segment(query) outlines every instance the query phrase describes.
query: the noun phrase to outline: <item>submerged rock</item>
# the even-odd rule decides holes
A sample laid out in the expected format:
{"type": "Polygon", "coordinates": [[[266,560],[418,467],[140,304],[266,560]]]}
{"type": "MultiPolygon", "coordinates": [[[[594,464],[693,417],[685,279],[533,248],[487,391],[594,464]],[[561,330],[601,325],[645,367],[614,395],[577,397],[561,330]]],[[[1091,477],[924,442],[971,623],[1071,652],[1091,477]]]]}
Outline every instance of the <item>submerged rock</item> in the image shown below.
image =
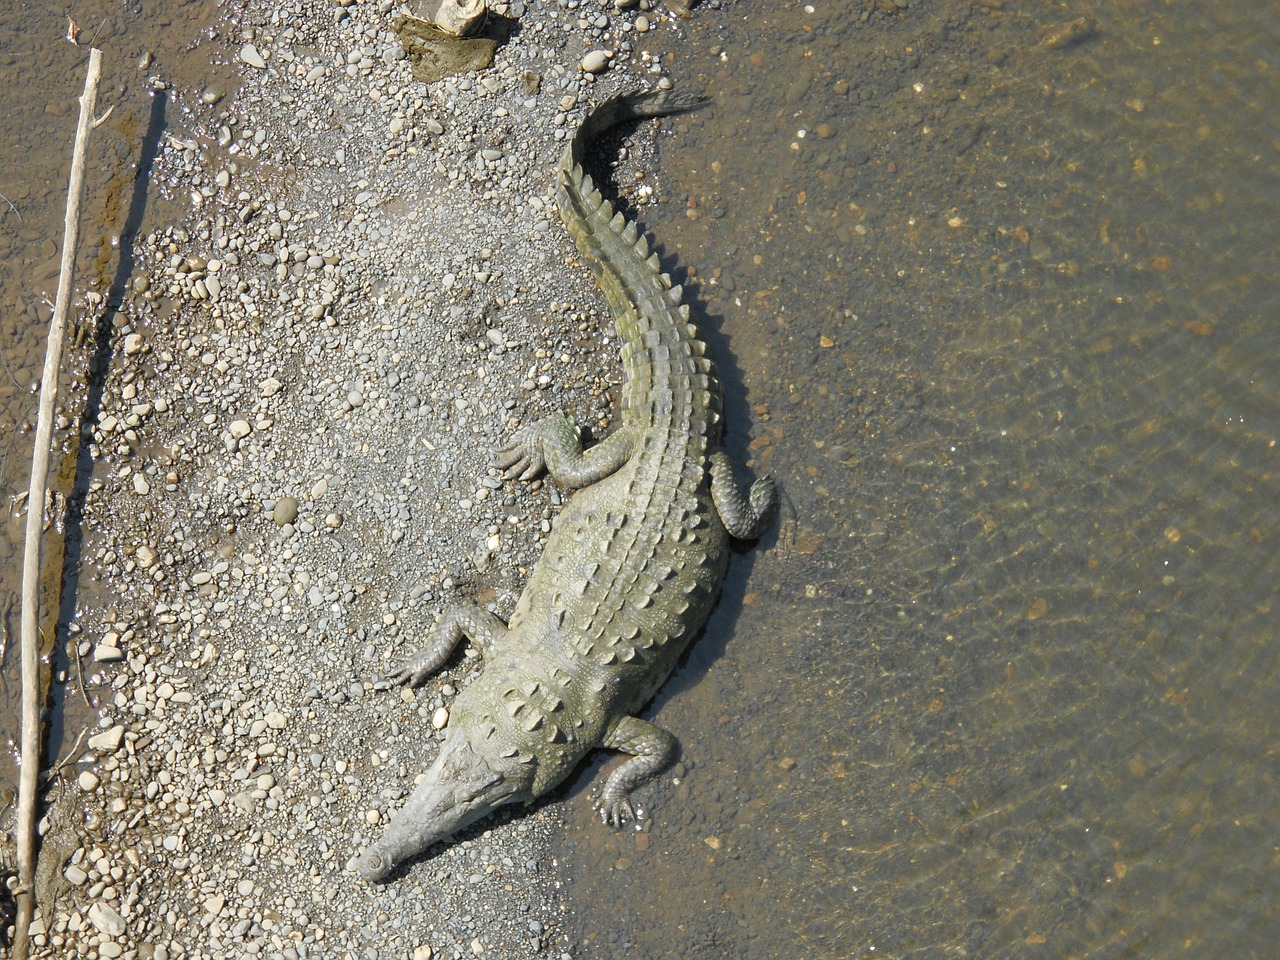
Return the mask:
{"type": "Polygon", "coordinates": [[[484,69],[492,65],[498,41],[486,38],[463,38],[446,33],[430,23],[413,17],[402,17],[395,20],[394,29],[411,62],[415,78],[424,82],[432,82],[462,73],[484,69]]]}

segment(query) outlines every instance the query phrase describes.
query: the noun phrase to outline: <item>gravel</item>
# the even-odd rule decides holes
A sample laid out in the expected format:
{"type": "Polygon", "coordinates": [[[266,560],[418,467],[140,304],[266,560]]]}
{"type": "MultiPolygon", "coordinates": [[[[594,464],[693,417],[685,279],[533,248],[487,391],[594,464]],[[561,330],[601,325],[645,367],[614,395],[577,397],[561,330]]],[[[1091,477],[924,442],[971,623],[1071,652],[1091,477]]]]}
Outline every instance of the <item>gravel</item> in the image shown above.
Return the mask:
{"type": "Polygon", "coordinates": [[[87,587],[72,625],[100,714],[79,761],[59,773],[79,789],[63,790],[46,820],[42,859],[53,866],[56,900],[45,898],[34,929],[36,957],[569,957],[579,952],[563,935],[559,867],[546,852],[561,823],[555,803],[498,814],[379,887],[359,881],[347,861],[381,830],[436,751],[455,693],[475,675],[472,650],[416,691],[392,688],[380,678],[424,641],[440,610],[455,598],[476,597],[508,616],[560,502],[553,489],[504,483],[486,463],[519,424],[564,407],[597,432],[607,431],[618,368],[605,305],[578,267],[555,213],[552,174],[570,132],[592,103],[617,90],[668,82],[635,33],[677,29],[649,0],[495,4],[521,25],[483,74],[418,84],[391,29],[391,2],[250,0],[221,38],[226,63],[242,64],[242,87],[173,90],[178,110],[152,170],[153,187],[190,200],[190,218],[142,238],[96,420],[81,430],[97,466],[85,507],[87,587]]]}

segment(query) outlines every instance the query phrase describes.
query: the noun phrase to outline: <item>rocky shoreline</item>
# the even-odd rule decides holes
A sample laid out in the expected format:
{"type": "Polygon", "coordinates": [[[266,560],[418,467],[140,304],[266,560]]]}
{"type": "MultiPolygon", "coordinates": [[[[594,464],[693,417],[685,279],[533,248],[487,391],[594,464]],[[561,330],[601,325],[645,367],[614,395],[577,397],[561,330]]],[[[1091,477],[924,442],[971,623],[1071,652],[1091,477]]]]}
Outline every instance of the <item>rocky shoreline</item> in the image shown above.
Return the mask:
{"type": "MultiPolygon", "coordinates": [[[[255,1],[223,23],[225,50],[244,78],[238,90],[169,91],[188,106],[183,129],[169,129],[152,171],[154,187],[191,201],[190,217],[141,240],[97,420],[82,430],[97,464],[84,510],[86,573],[73,633],[100,716],[82,756],[51,790],[34,955],[45,957],[519,957],[576,955],[562,931],[562,877],[546,851],[559,820],[554,803],[499,816],[381,886],[364,885],[348,868],[349,856],[381,830],[433,753],[454,694],[472,672],[469,655],[415,692],[392,689],[378,678],[414,649],[446,602],[469,595],[508,615],[559,503],[555,489],[513,486],[487,467],[492,451],[521,423],[563,406],[598,433],[608,428],[618,368],[605,306],[573,259],[553,204],[551,169],[588,104],[621,89],[670,83],[644,41],[678,29],[667,11],[644,0],[494,4],[514,27],[489,70],[425,85],[416,80],[392,29],[393,3],[299,0],[283,7],[255,1]]],[[[630,181],[637,204],[653,193],[648,181],[630,181]]]]}

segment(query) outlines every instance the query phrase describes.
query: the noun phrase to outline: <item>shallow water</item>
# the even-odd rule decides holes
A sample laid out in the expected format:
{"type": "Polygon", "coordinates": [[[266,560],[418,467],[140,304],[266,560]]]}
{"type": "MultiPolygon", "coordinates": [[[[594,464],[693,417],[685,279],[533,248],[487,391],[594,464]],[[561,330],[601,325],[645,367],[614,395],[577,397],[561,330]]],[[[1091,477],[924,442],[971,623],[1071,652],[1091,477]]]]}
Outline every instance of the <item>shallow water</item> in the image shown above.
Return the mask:
{"type": "Polygon", "coordinates": [[[693,278],[729,392],[729,448],[782,481],[788,501],[778,533],[738,558],[721,607],[683,670],[647,714],[682,738],[688,771],[653,789],[647,832],[605,836],[580,798],[563,855],[576,873],[572,896],[587,956],[864,957],[1270,956],[1280,925],[1276,734],[1280,687],[1274,631],[1279,414],[1280,166],[1275,137],[1280,16],[1251,3],[1113,4],[1095,9],[1097,33],[1072,46],[1051,46],[1066,13],[1058,4],[922,4],[862,22],[844,3],[728,4],[724,29],[696,17],[688,26],[683,82],[714,92],[714,107],[673,125],[662,149],[663,178],[672,196],[646,224],[693,278]]]}

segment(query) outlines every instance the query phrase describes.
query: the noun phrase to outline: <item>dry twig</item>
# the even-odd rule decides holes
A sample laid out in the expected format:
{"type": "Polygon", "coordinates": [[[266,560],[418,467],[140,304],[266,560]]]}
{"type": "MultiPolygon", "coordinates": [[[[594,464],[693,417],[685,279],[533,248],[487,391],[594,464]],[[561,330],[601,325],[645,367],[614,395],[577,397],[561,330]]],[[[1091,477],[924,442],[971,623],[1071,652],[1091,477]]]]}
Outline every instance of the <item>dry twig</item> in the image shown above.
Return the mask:
{"type": "Polygon", "coordinates": [[[18,867],[17,917],[13,947],[14,960],[25,960],[29,950],[29,930],[34,911],[35,835],[37,816],[41,734],[39,718],[40,672],[38,638],[41,540],[61,354],[71,302],[71,287],[79,232],[88,140],[95,109],[102,55],[97,48],[91,49],[72,158],[57,297],[48,336],[29,491],[24,553],[21,626],[22,708],[21,768],[16,839],[18,867]]]}

